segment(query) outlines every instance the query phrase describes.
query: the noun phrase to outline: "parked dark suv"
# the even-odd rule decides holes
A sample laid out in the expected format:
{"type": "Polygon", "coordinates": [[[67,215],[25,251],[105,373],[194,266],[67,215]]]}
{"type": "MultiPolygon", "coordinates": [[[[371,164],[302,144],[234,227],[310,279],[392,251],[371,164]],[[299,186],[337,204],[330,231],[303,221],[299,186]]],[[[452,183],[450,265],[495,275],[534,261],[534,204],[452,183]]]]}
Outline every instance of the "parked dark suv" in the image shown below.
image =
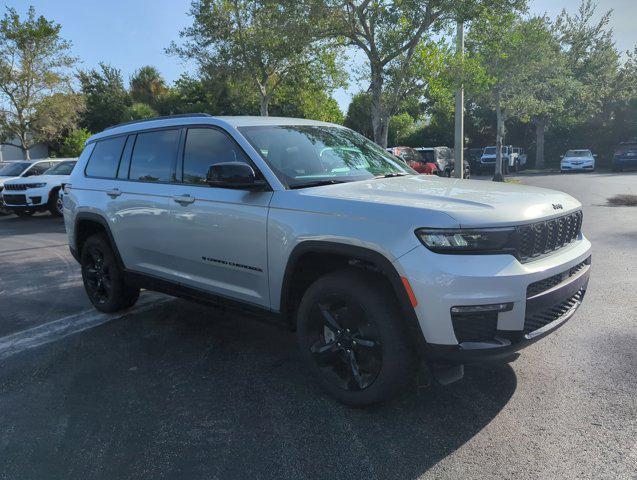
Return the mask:
{"type": "Polygon", "coordinates": [[[637,140],[630,142],[622,142],[615,150],[613,158],[612,167],[613,171],[621,171],[625,168],[637,167],[637,140]]]}

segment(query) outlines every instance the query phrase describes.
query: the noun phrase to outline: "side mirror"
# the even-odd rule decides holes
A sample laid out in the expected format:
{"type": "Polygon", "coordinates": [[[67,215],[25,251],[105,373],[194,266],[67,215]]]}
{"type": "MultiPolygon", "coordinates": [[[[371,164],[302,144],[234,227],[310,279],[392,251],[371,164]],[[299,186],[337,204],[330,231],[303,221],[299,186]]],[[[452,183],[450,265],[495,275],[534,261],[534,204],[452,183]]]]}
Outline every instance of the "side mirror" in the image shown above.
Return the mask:
{"type": "Polygon", "coordinates": [[[209,166],[206,182],[210,187],[258,190],[264,188],[267,182],[256,178],[256,173],[250,165],[240,162],[224,162],[209,166]]]}

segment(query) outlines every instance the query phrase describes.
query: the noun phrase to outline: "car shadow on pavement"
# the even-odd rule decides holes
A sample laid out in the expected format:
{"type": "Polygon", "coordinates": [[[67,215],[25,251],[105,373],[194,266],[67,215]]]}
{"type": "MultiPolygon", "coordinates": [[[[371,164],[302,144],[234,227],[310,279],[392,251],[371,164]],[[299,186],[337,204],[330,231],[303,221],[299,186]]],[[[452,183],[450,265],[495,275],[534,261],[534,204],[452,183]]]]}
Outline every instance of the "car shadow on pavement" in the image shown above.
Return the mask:
{"type": "Polygon", "coordinates": [[[64,220],[60,217],[56,217],[52,216],[48,213],[41,213],[30,217],[20,217],[13,215],[6,215],[0,216],[0,236],[22,235],[44,233],[65,233],[65,229],[64,220]]]}
{"type": "Polygon", "coordinates": [[[465,379],[447,387],[438,386],[413,391],[391,404],[364,410],[350,409],[330,399],[317,388],[301,365],[293,333],[263,322],[176,300],[10,358],[0,367],[0,471],[1,478],[280,478],[416,478],[474,436],[500,412],[516,389],[516,376],[508,364],[466,368],[465,379]]]}

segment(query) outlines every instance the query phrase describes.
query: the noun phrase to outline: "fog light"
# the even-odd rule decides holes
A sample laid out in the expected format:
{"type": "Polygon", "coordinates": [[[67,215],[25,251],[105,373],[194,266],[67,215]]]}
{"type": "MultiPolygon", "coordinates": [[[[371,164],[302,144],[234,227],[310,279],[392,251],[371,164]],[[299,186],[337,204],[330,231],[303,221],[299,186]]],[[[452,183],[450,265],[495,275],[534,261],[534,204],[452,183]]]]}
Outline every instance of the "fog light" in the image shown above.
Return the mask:
{"type": "Polygon", "coordinates": [[[451,313],[466,313],[485,312],[489,312],[493,311],[498,312],[502,312],[509,311],[513,309],[513,303],[512,302],[508,303],[503,303],[483,305],[463,306],[455,306],[451,308],[451,313]]]}

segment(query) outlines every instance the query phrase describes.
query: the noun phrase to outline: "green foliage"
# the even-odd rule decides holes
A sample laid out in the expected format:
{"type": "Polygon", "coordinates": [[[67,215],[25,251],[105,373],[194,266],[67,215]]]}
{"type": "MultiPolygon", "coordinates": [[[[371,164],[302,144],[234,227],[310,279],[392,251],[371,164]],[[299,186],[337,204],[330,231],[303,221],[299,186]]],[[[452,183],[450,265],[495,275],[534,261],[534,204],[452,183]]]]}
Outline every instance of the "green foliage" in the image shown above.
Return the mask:
{"type": "Polygon", "coordinates": [[[143,103],[134,103],[128,107],[124,111],[120,120],[122,122],[127,122],[137,120],[152,118],[158,116],[158,113],[150,105],[143,103]]]}
{"type": "Polygon", "coordinates": [[[60,148],[60,155],[64,158],[68,158],[79,157],[85,145],[85,143],[92,134],[92,133],[83,128],[81,129],[72,130],[64,139],[60,148]]]}
{"type": "Polygon", "coordinates": [[[261,115],[268,115],[269,104],[277,89],[299,70],[314,65],[321,64],[326,51],[330,50],[330,46],[318,36],[319,26],[323,24],[324,10],[321,2],[306,0],[193,0],[190,12],[194,24],[180,33],[184,41],[180,46],[173,42],[168,51],[188,60],[195,60],[204,71],[215,70],[231,77],[249,80],[258,96],[261,115]]]}
{"type": "Polygon", "coordinates": [[[158,70],[152,66],[144,66],[135,72],[130,81],[130,94],[133,102],[147,104],[153,107],[157,105],[159,97],[165,94],[167,90],[164,80],[158,70]]]}
{"type": "Polygon", "coordinates": [[[330,20],[334,25],[332,31],[350,45],[360,50],[367,57],[368,75],[372,100],[372,117],[374,140],[382,146],[386,146],[390,117],[399,111],[397,107],[401,99],[422,93],[431,79],[422,75],[429,71],[423,68],[428,62],[432,43],[429,39],[429,35],[436,33],[458,19],[469,20],[488,10],[501,14],[526,5],[526,0],[427,0],[375,1],[363,0],[357,1],[325,0],[332,12],[330,20]]]}
{"type": "Polygon", "coordinates": [[[360,133],[369,139],[373,139],[373,133],[371,115],[372,106],[371,105],[371,96],[367,93],[362,92],[353,96],[349,105],[347,113],[344,121],[344,125],[360,133]]]}
{"type": "Polygon", "coordinates": [[[82,123],[84,127],[91,131],[98,132],[108,127],[119,123],[125,111],[131,104],[130,96],[124,86],[121,71],[105,63],[100,63],[99,68],[79,72],[78,76],[86,102],[86,110],[84,114],[82,123]]]}
{"type": "Polygon", "coordinates": [[[414,120],[406,111],[397,115],[390,117],[389,122],[388,145],[395,146],[403,145],[403,143],[415,129],[415,124],[414,120]]]}
{"type": "Polygon", "coordinates": [[[18,139],[18,145],[28,159],[28,150],[34,141],[54,141],[77,123],[78,114],[83,108],[83,98],[74,93],[71,87],[71,69],[76,63],[76,59],[70,55],[70,43],[60,37],[61,26],[41,16],[36,16],[35,8],[29,7],[26,17],[22,20],[14,8],[8,8],[0,22],[0,103],[3,107],[0,111],[0,136],[3,141],[18,139]]]}

